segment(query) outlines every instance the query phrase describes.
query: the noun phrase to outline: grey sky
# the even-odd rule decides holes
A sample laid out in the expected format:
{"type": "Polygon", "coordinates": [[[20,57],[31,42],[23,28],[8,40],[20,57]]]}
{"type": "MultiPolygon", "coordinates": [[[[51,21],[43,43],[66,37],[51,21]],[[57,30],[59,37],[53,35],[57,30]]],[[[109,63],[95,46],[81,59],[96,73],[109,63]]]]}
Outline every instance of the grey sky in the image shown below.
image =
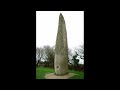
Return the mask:
{"type": "Polygon", "coordinates": [[[68,47],[71,48],[78,47],[79,45],[83,45],[84,43],[84,11],[36,11],[36,47],[41,47],[45,45],[47,45],[54,46],[56,41],[56,37],[58,29],[59,14],[62,13],[63,16],[65,20],[66,24],[67,33],[68,43],[68,47]]]}

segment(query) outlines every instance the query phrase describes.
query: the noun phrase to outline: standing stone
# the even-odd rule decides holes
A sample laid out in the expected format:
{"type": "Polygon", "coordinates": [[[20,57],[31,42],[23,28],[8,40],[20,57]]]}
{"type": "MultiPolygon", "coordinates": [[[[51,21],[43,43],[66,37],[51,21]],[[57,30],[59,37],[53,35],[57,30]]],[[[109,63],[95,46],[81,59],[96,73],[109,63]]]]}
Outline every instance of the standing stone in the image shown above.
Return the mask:
{"type": "Polygon", "coordinates": [[[54,64],[55,72],[56,75],[63,75],[68,74],[68,49],[67,40],[67,36],[66,27],[63,15],[60,13],[59,19],[59,23],[57,36],[55,48],[55,60],[54,64]]]}

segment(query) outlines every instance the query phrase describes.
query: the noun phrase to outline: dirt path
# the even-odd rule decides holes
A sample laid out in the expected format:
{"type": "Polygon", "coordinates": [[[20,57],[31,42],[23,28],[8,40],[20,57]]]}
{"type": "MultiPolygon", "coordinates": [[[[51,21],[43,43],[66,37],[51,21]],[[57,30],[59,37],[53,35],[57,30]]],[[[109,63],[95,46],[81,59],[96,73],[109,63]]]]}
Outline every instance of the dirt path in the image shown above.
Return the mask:
{"type": "Polygon", "coordinates": [[[50,73],[45,75],[45,79],[68,79],[68,78],[73,76],[77,74],[73,73],[71,73],[61,76],[57,76],[53,73],[50,73]]]}

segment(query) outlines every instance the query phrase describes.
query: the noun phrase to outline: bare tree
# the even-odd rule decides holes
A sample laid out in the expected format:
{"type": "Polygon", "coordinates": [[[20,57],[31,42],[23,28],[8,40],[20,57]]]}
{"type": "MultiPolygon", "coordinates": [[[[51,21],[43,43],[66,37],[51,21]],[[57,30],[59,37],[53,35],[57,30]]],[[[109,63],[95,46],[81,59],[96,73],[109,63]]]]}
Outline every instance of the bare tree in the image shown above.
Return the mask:
{"type": "Polygon", "coordinates": [[[72,50],[69,48],[68,49],[68,64],[73,64],[72,58],[73,56],[72,50]]]}
{"type": "Polygon", "coordinates": [[[39,64],[40,64],[42,58],[44,58],[43,55],[44,55],[44,51],[43,48],[38,48],[37,46],[36,51],[36,63],[39,64]]]}
{"type": "Polygon", "coordinates": [[[44,49],[44,57],[46,65],[46,66],[50,67],[49,66],[53,67],[54,65],[54,48],[47,45],[43,47],[44,49]]]}
{"type": "Polygon", "coordinates": [[[39,48],[37,46],[36,51],[36,64],[38,62],[39,56],[39,48]]]}
{"type": "Polygon", "coordinates": [[[84,45],[80,45],[79,47],[75,49],[75,52],[77,52],[78,56],[82,59],[84,60],[84,45]]]}

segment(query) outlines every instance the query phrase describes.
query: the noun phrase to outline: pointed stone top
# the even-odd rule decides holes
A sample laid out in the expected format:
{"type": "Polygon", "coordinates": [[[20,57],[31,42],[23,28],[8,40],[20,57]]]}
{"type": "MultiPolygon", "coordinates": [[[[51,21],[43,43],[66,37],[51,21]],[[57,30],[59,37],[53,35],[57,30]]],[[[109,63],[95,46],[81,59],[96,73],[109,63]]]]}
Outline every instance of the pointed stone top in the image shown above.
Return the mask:
{"type": "Polygon", "coordinates": [[[63,15],[61,14],[63,13],[60,13],[59,18],[60,21],[65,22],[64,19],[63,15]]]}
{"type": "Polygon", "coordinates": [[[62,13],[60,13],[60,17],[63,17],[62,13]]]}
{"type": "Polygon", "coordinates": [[[62,13],[59,14],[62,15],[62,13]]]}

